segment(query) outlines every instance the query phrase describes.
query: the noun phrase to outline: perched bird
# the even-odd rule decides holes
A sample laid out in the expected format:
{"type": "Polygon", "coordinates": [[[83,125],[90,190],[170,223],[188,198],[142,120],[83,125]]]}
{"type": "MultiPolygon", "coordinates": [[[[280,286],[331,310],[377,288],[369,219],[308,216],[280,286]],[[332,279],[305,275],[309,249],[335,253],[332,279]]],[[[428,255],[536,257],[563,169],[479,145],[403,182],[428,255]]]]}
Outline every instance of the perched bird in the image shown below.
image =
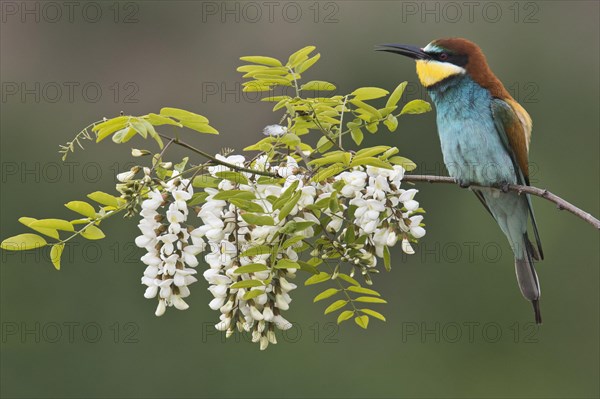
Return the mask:
{"type": "Polygon", "coordinates": [[[517,280],[523,296],[533,304],[536,323],[541,324],[542,320],[540,310],[540,286],[533,262],[544,258],[530,197],[506,190],[509,184],[529,185],[528,154],[532,125],[531,118],[522,106],[515,101],[497,77],[492,73],[480,48],[472,42],[461,38],[437,39],[423,48],[408,45],[388,44],[382,45],[377,50],[399,54],[415,59],[417,74],[422,85],[427,89],[437,111],[437,124],[444,161],[449,173],[465,188],[472,185],[494,187],[473,189],[475,194],[496,221],[507,238],[514,253],[517,280]],[[532,245],[527,232],[529,219],[531,219],[537,248],[532,245]]]}

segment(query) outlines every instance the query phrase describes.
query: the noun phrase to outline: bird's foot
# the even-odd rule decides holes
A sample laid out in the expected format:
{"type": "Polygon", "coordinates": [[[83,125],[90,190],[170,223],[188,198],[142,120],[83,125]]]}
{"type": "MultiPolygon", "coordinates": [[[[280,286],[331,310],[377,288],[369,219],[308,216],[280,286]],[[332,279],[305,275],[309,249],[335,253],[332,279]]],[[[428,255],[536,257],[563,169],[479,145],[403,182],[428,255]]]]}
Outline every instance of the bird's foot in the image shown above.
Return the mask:
{"type": "Polygon", "coordinates": [[[509,192],[509,188],[510,184],[506,182],[500,182],[502,183],[495,184],[494,187],[500,189],[503,193],[507,193],[509,192]]]}
{"type": "Polygon", "coordinates": [[[463,179],[458,179],[458,183],[461,188],[469,188],[471,186],[471,182],[468,181],[463,179]]]}

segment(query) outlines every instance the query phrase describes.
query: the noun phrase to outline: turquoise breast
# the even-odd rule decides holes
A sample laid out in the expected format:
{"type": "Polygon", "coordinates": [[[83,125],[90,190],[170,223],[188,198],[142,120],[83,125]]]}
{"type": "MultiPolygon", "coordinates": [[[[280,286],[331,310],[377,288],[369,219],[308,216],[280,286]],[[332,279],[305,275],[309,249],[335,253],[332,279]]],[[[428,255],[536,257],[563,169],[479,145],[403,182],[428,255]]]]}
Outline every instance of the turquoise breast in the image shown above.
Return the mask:
{"type": "Polygon", "coordinates": [[[516,176],[509,154],[503,145],[495,127],[490,106],[492,98],[488,90],[484,89],[467,75],[453,77],[437,84],[428,90],[437,110],[437,125],[444,161],[450,175],[464,184],[489,185],[508,183],[512,184],[516,183],[516,176]]]}

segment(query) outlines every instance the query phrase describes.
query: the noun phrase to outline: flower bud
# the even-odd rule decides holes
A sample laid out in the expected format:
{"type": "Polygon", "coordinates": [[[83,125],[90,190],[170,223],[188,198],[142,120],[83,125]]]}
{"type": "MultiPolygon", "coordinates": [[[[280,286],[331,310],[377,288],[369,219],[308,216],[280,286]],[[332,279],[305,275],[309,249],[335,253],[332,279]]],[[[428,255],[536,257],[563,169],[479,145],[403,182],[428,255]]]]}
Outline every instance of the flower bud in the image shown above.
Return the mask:
{"type": "Polygon", "coordinates": [[[131,151],[131,155],[134,157],[139,157],[151,154],[151,152],[147,150],[132,149],[131,151]]]}

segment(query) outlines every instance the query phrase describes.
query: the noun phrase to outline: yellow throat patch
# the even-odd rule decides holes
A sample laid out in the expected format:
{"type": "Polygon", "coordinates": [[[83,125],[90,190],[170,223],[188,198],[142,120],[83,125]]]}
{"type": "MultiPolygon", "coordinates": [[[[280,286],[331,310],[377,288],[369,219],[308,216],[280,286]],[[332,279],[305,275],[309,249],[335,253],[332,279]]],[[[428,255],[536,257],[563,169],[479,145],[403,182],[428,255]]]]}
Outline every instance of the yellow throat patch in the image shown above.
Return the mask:
{"type": "Polygon", "coordinates": [[[416,60],[416,68],[419,79],[421,83],[424,87],[429,87],[451,76],[459,74],[463,74],[467,71],[459,66],[449,63],[434,61],[416,60]]]}

